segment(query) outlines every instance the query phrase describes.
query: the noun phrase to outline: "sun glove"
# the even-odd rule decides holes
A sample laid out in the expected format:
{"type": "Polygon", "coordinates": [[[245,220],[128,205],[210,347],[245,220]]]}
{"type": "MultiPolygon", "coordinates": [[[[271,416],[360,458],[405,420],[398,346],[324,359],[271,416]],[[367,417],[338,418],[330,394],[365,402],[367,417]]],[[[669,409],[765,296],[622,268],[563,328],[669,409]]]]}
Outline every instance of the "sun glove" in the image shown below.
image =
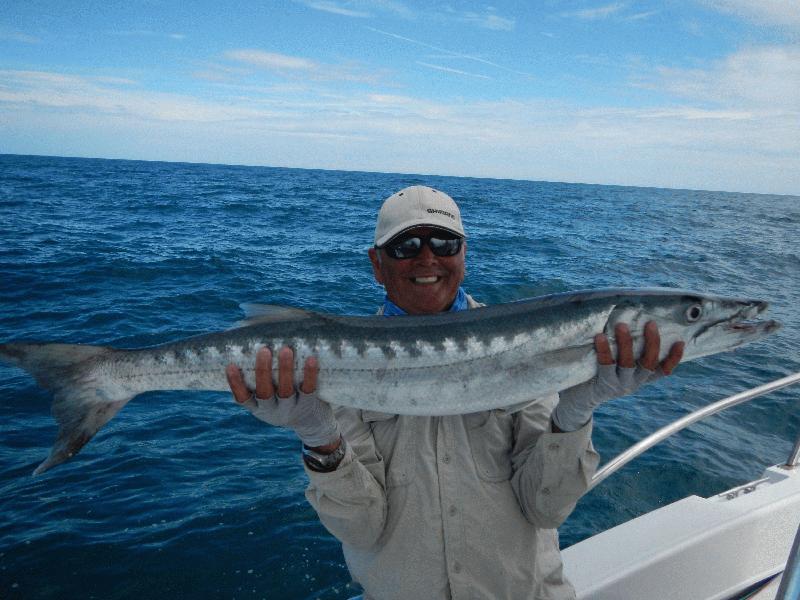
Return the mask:
{"type": "Polygon", "coordinates": [[[297,389],[292,397],[286,398],[280,398],[276,395],[269,399],[256,398],[255,393],[243,404],[255,417],[271,425],[293,429],[304,444],[311,448],[329,445],[339,440],[340,432],[338,423],[329,404],[321,400],[315,392],[308,394],[297,389]]]}
{"type": "Polygon", "coordinates": [[[593,412],[600,404],[611,399],[628,395],[633,393],[646,383],[657,379],[664,375],[660,368],[655,371],[643,367],[637,362],[636,367],[619,367],[615,364],[605,365],[598,365],[598,370],[596,376],[588,381],[559,392],[559,402],[552,414],[553,423],[563,432],[575,431],[585,425],[592,416],[593,412]]]}

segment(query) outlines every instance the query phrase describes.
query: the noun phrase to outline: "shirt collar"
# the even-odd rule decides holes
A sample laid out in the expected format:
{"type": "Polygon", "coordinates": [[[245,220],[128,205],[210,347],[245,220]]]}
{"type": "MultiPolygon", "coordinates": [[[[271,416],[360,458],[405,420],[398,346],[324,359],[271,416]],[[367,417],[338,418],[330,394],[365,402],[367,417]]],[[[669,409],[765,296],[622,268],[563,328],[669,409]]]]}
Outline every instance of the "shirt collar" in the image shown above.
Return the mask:
{"type": "MultiPolygon", "coordinates": [[[[467,293],[459,286],[455,299],[450,308],[446,312],[455,312],[468,309],[467,293]]],[[[382,314],[387,317],[403,315],[407,314],[404,310],[392,302],[387,296],[384,301],[383,310],[382,314]]]]}

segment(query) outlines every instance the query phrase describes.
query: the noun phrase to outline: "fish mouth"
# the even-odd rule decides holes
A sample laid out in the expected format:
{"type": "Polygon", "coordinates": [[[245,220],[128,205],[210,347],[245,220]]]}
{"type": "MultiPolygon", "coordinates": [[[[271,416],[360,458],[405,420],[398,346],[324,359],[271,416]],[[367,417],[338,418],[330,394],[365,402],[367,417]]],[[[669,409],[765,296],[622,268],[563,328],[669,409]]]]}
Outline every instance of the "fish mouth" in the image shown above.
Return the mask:
{"type": "Polygon", "coordinates": [[[735,333],[749,334],[770,333],[780,328],[780,324],[774,320],[769,320],[763,321],[756,319],[769,308],[769,303],[765,301],[751,301],[748,305],[742,308],[737,315],[724,324],[725,328],[735,333]]]}
{"type": "Polygon", "coordinates": [[[758,320],[759,316],[769,308],[769,303],[765,301],[755,300],[741,302],[744,306],[732,316],[713,321],[696,333],[695,340],[710,330],[715,329],[750,340],[771,334],[781,328],[781,323],[775,320],[758,320]]]}
{"type": "Polygon", "coordinates": [[[736,333],[740,333],[749,335],[754,334],[762,334],[766,335],[774,332],[781,328],[781,323],[775,320],[759,321],[749,321],[744,321],[732,322],[724,324],[724,328],[729,331],[736,333]]]}
{"type": "Polygon", "coordinates": [[[765,301],[752,301],[750,305],[745,307],[739,314],[739,318],[748,319],[753,319],[757,317],[761,314],[765,312],[769,307],[769,303],[765,301]]]}

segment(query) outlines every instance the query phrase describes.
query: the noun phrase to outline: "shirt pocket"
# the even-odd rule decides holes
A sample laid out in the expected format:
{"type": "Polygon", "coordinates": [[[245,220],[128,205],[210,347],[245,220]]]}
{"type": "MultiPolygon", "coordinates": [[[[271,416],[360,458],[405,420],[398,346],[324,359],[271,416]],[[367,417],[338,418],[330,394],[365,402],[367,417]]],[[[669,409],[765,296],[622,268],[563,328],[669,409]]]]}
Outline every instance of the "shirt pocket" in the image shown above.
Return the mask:
{"type": "Polygon", "coordinates": [[[384,461],[387,487],[406,485],[413,479],[416,466],[416,434],[414,426],[414,419],[410,417],[402,417],[393,414],[364,410],[362,414],[362,419],[371,429],[377,453],[384,461]]]}
{"type": "Polygon", "coordinates": [[[513,438],[513,415],[500,410],[493,410],[486,412],[471,414],[464,417],[472,455],[479,477],[486,481],[495,483],[509,480],[513,473],[511,457],[513,438]]]}

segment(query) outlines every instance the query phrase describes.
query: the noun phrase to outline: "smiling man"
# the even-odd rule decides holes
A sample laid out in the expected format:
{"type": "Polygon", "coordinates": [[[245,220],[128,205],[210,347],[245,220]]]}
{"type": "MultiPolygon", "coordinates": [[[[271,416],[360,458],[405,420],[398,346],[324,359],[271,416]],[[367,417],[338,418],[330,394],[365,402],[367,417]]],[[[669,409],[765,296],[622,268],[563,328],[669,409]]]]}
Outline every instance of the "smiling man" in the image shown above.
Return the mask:
{"type": "Polygon", "coordinates": [[[448,310],[465,308],[466,297],[460,286],[464,278],[466,245],[465,235],[458,208],[448,195],[425,186],[413,186],[394,194],[384,202],[379,214],[375,235],[375,246],[368,251],[375,278],[385,288],[388,302],[384,307],[384,314],[388,316],[399,314],[432,314],[448,310]]]}
{"type": "MultiPolygon", "coordinates": [[[[278,353],[278,383],[272,381],[272,356],[269,349],[261,349],[256,360],[256,390],[248,390],[236,365],[227,369],[233,397],[266,423],[293,428],[303,443],[302,455],[310,482],[305,494],[327,529],[340,540],[351,576],[364,587],[364,600],[550,600],[575,598],[574,590],[563,575],[556,528],[566,519],[589,484],[599,459],[591,444],[592,412],[603,401],[631,393],[648,380],[670,372],[682,358],[682,344],[675,344],[661,365],[658,361],[660,342],[654,322],[645,327],[645,348],[638,362],[634,359],[631,335],[626,326],[618,326],[615,335],[619,350],[616,362],[604,334],[594,338],[599,365],[597,378],[546,398],[531,398],[531,404],[515,412],[495,410],[472,414],[435,417],[404,416],[328,405],[315,395],[319,367],[315,358],[307,359],[299,388],[295,387],[292,350],[284,347],[278,353]]],[[[379,212],[373,248],[368,251],[374,275],[387,294],[379,313],[392,318],[472,309],[480,306],[461,287],[465,272],[466,238],[458,207],[447,194],[425,186],[413,186],[388,197],[379,212]]]]}

